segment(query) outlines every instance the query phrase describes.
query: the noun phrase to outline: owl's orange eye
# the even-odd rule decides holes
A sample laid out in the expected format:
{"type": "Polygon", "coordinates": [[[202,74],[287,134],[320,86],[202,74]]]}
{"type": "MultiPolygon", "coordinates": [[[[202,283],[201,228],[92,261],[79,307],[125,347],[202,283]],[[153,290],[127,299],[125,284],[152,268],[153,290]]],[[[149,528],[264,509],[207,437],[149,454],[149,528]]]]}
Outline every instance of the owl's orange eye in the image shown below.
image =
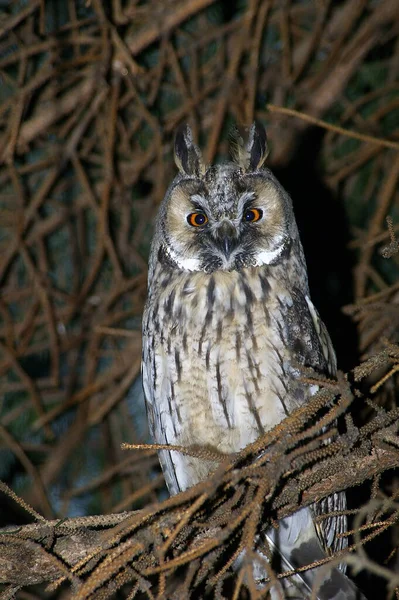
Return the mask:
{"type": "Polygon", "coordinates": [[[262,217],[263,216],[263,212],[261,209],[253,208],[252,209],[248,209],[244,212],[243,217],[243,221],[248,222],[255,222],[259,221],[262,217]]]}
{"type": "Polygon", "coordinates": [[[208,221],[207,215],[201,212],[193,212],[195,213],[191,213],[187,216],[187,220],[190,225],[194,227],[200,227],[206,224],[208,221]]]}

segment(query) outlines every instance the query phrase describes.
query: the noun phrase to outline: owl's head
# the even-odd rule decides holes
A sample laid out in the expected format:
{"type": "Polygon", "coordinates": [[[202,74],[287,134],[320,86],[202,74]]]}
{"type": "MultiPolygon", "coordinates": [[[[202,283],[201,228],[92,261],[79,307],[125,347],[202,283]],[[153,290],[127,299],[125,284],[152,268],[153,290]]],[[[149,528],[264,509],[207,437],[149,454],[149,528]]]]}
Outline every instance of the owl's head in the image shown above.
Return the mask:
{"type": "Polygon", "coordinates": [[[199,148],[194,144],[190,127],[184,126],[178,130],[175,140],[175,159],[179,172],[169,189],[160,209],[152,253],[163,258],[179,270],[212,272],[216,270],[235,270],[253,266],[271,265],[281,261],[290,249],[292,243],[298,236],[289,196],[268,169],[262,168],[268,154],[266,132],[260,124],[254,123],[250,129],[247,142],[237,135],[233,163],[205,167],[199,148]]]}

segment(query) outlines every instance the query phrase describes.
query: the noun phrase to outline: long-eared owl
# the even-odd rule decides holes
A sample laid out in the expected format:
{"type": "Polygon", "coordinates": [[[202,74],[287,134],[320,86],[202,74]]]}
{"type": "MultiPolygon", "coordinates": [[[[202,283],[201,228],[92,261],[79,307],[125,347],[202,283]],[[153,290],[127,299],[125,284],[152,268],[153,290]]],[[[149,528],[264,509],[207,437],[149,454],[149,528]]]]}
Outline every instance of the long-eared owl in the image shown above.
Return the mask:
{"type": "MultiPolygon", "coordinates": [[[[247,141],[237,144],[235,162],[207,167],[187,125],[178,130],[175,142],[175,159],[179,172],[169,188],[160,208],[149,261],[148,297],[143,318],[143,381],[151,433],[156,443],[186,446],[196,444],[225,453],[236,452],[255,440],[308,400],[316,390],[302,381],[298,367],[305,365],[332,377],[336,371],[335,354],[327,331],[310,299],[306,265],[290,198],[269,169],[263,167],[267,154],[266,132],[260,124],[253,123],[247,141]]],[[[290,569],[305,565],[339,548],[343,542],[335,536],[345,528],[345,517],[326,518],[322,527],[315,527],[313,508],[305,508],[281,521],[279,529],[265,532],[269,541],[290,569]]],[[[215,463],[173,451],[161,450],[160,460],[170,493],[175,494],[203,480],[216,467],[215,463]]],[[[332,569],[316,596],[321,600],[362,598],[340,569],[332,569]]],[[[284,589],[285,598],[307,598],[316,570],[305,572],[299,583],[293,579],[284,589]]],[[[345,509],[345,495],[337,494],[324,501],[326,511],[345,509]]],[[[280,597],[281,590],[272,592],[271,597],[280,597]]]]}

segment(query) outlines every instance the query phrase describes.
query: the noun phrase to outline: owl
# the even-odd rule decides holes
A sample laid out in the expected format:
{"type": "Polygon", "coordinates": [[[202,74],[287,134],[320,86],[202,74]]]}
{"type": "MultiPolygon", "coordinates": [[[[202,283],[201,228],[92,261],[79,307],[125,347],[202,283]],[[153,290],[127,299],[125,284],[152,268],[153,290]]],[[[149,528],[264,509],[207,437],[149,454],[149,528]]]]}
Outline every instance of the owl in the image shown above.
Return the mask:
{"type": "MultiPolygon", "coordinates": [[[[175,137],[175,159],[179,172],[169,188],[159,210],[149,261],[148,294],[143,319],[143,351],[142,374],[150,429],[155,443],[188,446],[195,444],[224,453],[237,452],[280,422],[310,398],[315,389],[302,381],[298,367],[303,364],[331,377],[336,371],[336,359],[328,333],[310,298],[306,265],[290,197],[269,169],[263,167],[268,153],[266,133],[260,123],[253,123],[246,142],[241,139],[236,145],[235,162],[207,167],[187,125],[183,126],[175,137]]],[[[305,508],[282,520],[278,529],[265,532],[269,543],[287,568],[296,568],[322,558],[344,544],[335,535],[345,529],[345,517],[329,518],[316,527],[313,516],[319,507],[305,508]]],[[[216,467],[215,463],[173,451],[161,450],[159,456],[169,492],[175,494],[206,478],[216,467]]],[[[332,568],[318,593],[319,600],[348,600],[362,597],[341,570],[332,568]]],[[[306,572],[271,592],[271,598],[308,598],[317,569],[306,572]]],[[[324,501],[325,512],[345,509],[345,495],[337,494],[324,501]]],[[[255,578],[261,586],[262,569],[254,565],[255,578]]]]}

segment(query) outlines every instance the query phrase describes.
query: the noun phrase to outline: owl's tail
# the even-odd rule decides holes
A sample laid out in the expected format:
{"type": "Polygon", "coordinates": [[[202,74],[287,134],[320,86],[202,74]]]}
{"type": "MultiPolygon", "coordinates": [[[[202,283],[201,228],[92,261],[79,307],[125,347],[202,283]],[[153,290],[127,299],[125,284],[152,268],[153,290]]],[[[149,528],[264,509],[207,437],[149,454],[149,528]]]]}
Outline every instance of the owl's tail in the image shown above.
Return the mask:
{"type": "MultiPolygon", "coordinates": [[[[285,570],[294,570],[325,558],[326,555],[318,538],[313,520],[313,516],[309,508],[302,508],[294,514],[280,520],[278,529],[269,529],[266,533],[266,538],[270,548],[280,560],[280,566],[285,570]]],[[[271,591],[271,600],[280,600],[286,598],[300,600],[367,600],[355,585],[339,568],[329,566],[325,565],[304,571],[289,578],[280,580],[279,590],[274,587],[271,591]]],[[[259,564],[256,569],[259,574],[259,564]]]]}

